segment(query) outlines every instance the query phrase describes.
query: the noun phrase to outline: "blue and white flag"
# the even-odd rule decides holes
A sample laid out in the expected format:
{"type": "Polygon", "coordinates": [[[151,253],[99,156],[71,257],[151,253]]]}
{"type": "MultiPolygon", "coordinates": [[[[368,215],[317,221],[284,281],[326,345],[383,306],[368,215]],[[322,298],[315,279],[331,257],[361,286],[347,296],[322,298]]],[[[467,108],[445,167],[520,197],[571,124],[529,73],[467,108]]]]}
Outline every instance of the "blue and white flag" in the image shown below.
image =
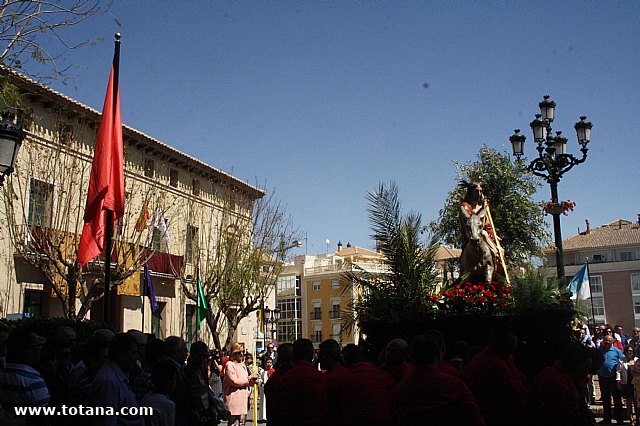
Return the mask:
{"type": "Polygon", "coordinates": [[[572,293],[571,299],[576,300],[585,300],[591,297],[590,290],[589,285],[590,287],[589,278],[588,265],[586,265],[577,272],[569,284],[568,288],[572,293]]]}

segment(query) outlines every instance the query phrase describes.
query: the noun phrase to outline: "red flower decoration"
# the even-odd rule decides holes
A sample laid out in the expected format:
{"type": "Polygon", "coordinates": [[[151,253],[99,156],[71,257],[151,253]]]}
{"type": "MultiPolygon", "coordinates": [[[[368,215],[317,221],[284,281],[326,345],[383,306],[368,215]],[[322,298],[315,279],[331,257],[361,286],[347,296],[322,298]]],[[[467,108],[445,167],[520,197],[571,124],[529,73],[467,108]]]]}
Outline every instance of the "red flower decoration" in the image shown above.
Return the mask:
{"type": "Polygon", "coordinates": [[[443,290],[438,294],[429,295],[428,299],[438,311],[444,314],[451,313],[471,313],[494,314],[498,310],[504,308],[508,303],[510,288],[495,282],[474,284],[470,282],[456,284],[448,290],[443,290]]]}
{"type": "Polygon", "coordinates": [[[569,211],[573,211],[576,205],[576,203],[570,200],[562,201],[558,202],[558,201],[552,198],[549,202],[541,202],[539,205],[542,207],[545,214],[559,214],[561,213],[566,216],[569,211]]]}

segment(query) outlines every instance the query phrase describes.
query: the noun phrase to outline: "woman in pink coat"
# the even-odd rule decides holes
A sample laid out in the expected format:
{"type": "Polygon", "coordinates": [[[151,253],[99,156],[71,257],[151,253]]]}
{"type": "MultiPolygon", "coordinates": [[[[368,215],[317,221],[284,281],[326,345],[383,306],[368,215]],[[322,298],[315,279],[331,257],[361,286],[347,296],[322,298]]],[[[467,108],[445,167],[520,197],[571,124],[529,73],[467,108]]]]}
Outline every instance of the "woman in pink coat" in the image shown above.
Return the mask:
{"type": "Polygon", "coordinates": [[[244,349],[242,344],[237,342],[232,344],[229,362],[226,363],[223,382],[223,387],[224,401],[231,415],[228,421],[228,426],[244,426],[248,407],[248,388],[254,384],[257,379],[256,374],[250,374],[244,362],[244,349]]]}

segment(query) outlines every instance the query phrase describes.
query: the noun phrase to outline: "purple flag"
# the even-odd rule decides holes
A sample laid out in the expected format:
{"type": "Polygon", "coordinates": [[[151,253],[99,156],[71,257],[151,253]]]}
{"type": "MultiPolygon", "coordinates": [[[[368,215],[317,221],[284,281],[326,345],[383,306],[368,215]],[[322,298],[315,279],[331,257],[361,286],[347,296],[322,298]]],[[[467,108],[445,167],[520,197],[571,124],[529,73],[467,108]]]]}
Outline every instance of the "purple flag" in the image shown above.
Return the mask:
{"type": "Polygon", "coordinates": [[[148,291],[147,294],[149,297],[151,305],[151,309],[154,314],[157,314],[158,309],[158,305],[155,294],[154,289],[151,278],[149,269],[147,264],[145,262],[144,269],[145,279],[147,286],[148,291]]]}

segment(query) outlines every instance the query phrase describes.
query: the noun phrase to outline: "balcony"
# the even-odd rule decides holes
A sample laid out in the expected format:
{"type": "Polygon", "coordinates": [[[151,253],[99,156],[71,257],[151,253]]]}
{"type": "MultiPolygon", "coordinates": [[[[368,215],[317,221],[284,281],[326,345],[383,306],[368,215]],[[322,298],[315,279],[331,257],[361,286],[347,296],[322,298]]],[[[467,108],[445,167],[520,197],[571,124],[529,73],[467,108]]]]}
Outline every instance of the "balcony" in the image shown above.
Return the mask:
{"type": "Polygon", "coordinates": [[[329,312],[329,318],[332,319],[340,319],[341,317],[341,311],[337,310],[333,310],[329,312]]]}
{"type": "Polygon", "coordinates": [[[322,333],[315,333],[312,339],[312,342],[315,343],[321,343],[323,341],[322,337],[322,333]]]}
{"type": "Polygon", "coordinates": [[[158,252],[154,252],[152,257],[149,259],[148,264],[149,269],[155,272],[171,275],[179,274],[182,268],[184,260],[183,256],[171,255],[173,254],[158,252]]]}
{"type": "Polygon", "coordinates": [[[322,319],[322,315],[321,311],[315,311],[310,313],[310,319],[313,320],[320,320],[322,319]]]}
{"type": "MultiPolygon", "coordinates": [[[[605,271],[628,270],[636,269],[640,268],[640,260],[626,260],[608,259],[605,261],[589,261],[589,268],[593,267],[593,270],[605,271]]],[[[576,267],[580,268],[584,266],[584,258],[580,261],[576,261],[573,259],[565,259],[564,266],[570,269],[576,267]]],[[[551,262],[546,266],[553,269],[556,266],[555,262],[551,262]]]]}
{"type": "Polygon", "coordinates": [[[350,263],[337,263],[333,264],[316,266],[308,268],[305,268],[305,275],[310,275],[343,271],[358,271],[363,270],[369,273],[388,273],[389,269],[388,265],[374,262],[358,262],[350,263]]]}
{"type": "Polygon", "coordinates": [[[330,264],[328,265],[323,265],[307,268],[305,268],[305,275],[313,275],[326,272],[333,272],[340,271],[344,268],[342,264],[330,264]]]}
{"type": "Polygon", "coordinates": [[[355,262],[353,267],[349,269],[356,271],[363,270],[369,273],[375,273],[380,274],[389,273],[390,269],[388,265],[383,263],[371,262],[355,262]]]}

